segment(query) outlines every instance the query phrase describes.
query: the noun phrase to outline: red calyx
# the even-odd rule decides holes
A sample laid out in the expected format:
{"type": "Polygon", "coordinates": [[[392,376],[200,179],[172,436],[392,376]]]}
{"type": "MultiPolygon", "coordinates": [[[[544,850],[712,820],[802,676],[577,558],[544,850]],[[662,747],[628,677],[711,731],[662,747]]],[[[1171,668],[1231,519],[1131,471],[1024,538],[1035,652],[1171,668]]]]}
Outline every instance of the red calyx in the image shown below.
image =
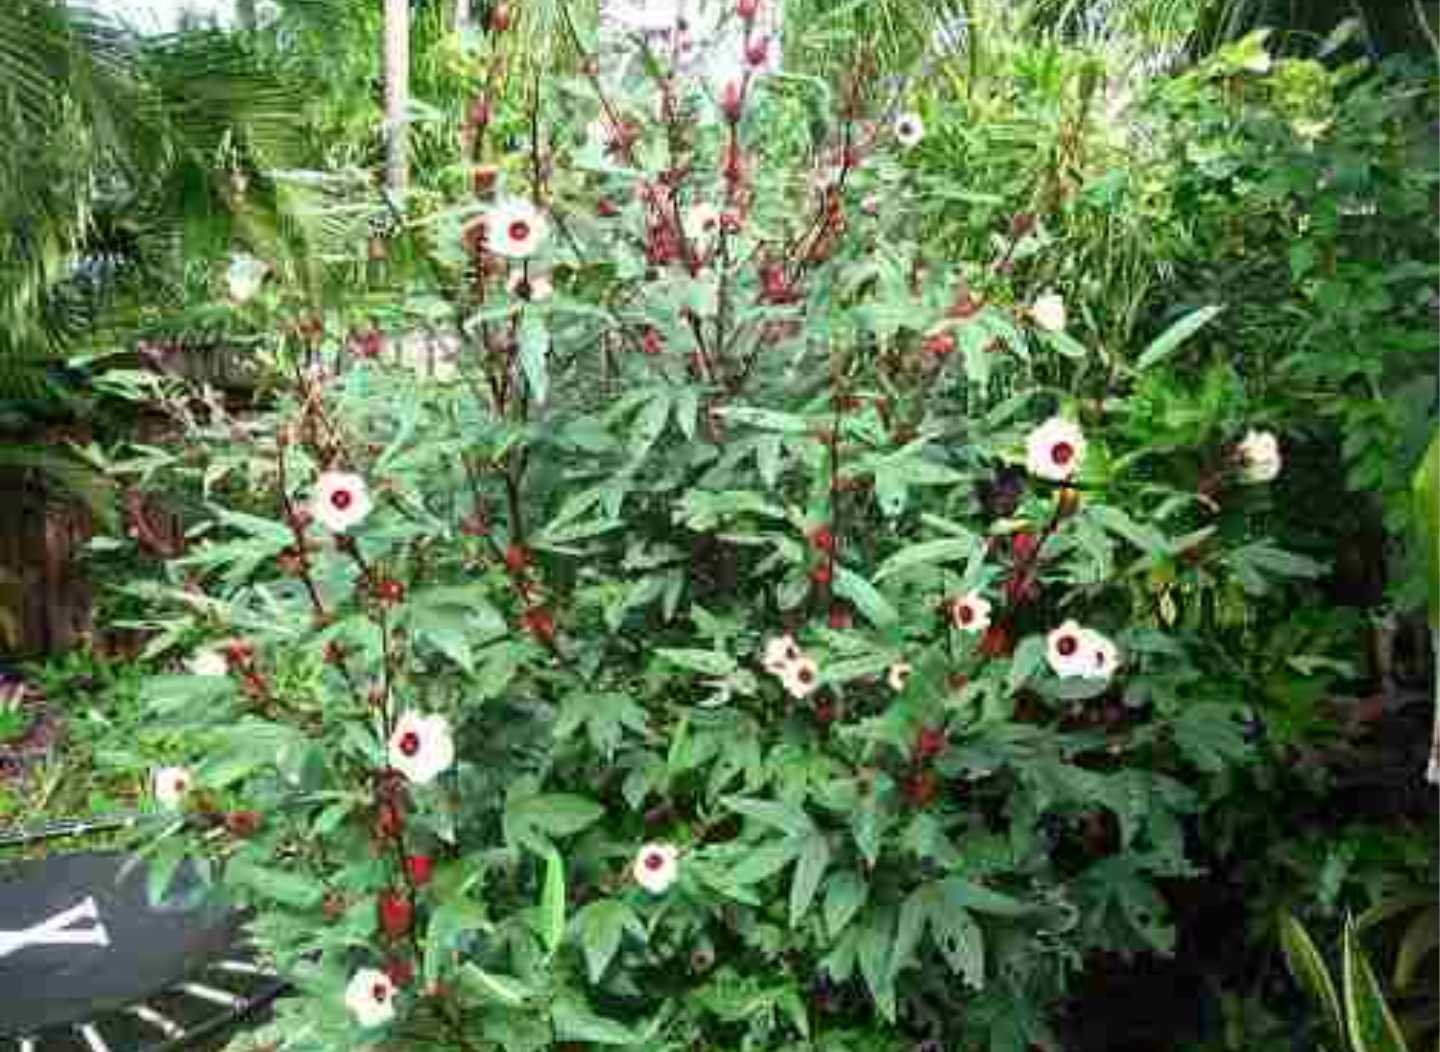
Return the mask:
{"type": "Polygon", "coordinates": [[[504,557],[506,567],[509,572],[516,575],[523,573],[528,565],[528,554],[525,548],[511,543],[506,549],[504,557]]]}
{"type": "Polygon", "coordinates": [[[827,526],[821,525],[811,532],[810,537],[812,543],[816,550],[827,553],[833,553],[836,549],[836,543],[834,535],[827,526]]]}
{"type": "Polygon", "coordinates": [[[398,938],[410,932],[413,922],[413,908],[407,897],[395,890],[388,890],[380,895],[377,904],[378,921],[381,929],[389,938],[398,938]]]}
{"type": "Polygon", "coordinates": [[[752,66],[759,67],[766,63],[768,56],[768,38],[761,37],[752,41],[746,46],[745,53],[746,61],[752,66]]]}
{"type": "Polygon", "coordinates": [[[924,761],[934,758],[943,752],[947,743],[945,732],[940,728],[926,727],[919,733],[914,751],[916,759],[924,761]]]}
{"type": "Polygon", "coordinates": [[[988,657],[1000,657],[1007,656],[1013,651],[1013,644],[1008,631],[1004,625],[998,624],[992,624],[985,632],[981,640],[979,650],[988,657]]]}
{"type": "Polygon", "coordinates": [[[508,4],[500,3],[493,8],[490,18],[490,26],[491,30],[498,33],[507,31],[512,25],[512,13],[508,4]]]}
{"type": "Polygon", "coordinates": [[[826,586],[830,584],[833,578],[833,571],[829,561],[818,564],[811,571],[810,577],[815,584],[821,586],[826,586]]]}
{"type": "Polygon", "coordinates": [[[484,128],[490,123],[493,117],[493,108],[488,96],[478,95],[472,101],[468,111],[468,123],[474,128],[484,128]]]}
{"type": "Polygon", "coordinates": [[[940,783],[938,778],[933,771],[923,770],[916,773],[907,780],[904,787],[904,792],[907,800],[911,806],[917,809],[922,809],[929,806],[939,794],[940,783]]]}
{"type": "Polygon", "coordinates": [[[722,111],[727,121],[734,123],[738,122],[741,116],[743,108],[743,92],[740,84],[732,80],[724,86],[721,105],[722,111]]]}
{"type": "Polygon", "coordinates": [[[247,838],[255,834],[261,827],[263,823],[263,816],[257,811],[249,810],[231,812],[226,815],[225,820],[226,829],[233,835],[239,838],[247,838]]]}
{"type": "Polygon", "coordinates": [[[244,666],[254,659],[255,651],[253,645],[249,641],[241,639],[232,641],[226,645],[224,652],[227,659],[233,666],[244,666]]]}
{"type": "Polygon", "coordinates": [[[549,610],[542,607],[533,607],[526,610],[522,617],[522,623],[526,630],[543,643],[548,643],[553,641],[556,631],[554,616],[549,610]]]}
{"type": "Polygon", "coordinates": [[[1027,562],[1033,559],[1039,546],[1039,541],[1034,534],[1022,531],[1011,535],[1011,551],[1012,559],[1016,562],[1027,562]]]}
{"type": "Polygon", "coordinates": [[[599,216],[607,218],[614,217],[620,213],[620,208],[615,202],[608,198],[601,198],[597,203],[596,209],[599,216]]]}
{"type": "Polygon", "coordinates": [[[410,880],[418,887],[427,884],[433,875],[434,861],[429,855],[410,855],[405,860],[406,871],[410,880]]]}
{"type": "Polygon", "coordinates": [[[498,175],[498,169],[493,165],[484,165],[476,168],[472,175],[472,189],[475,194],[483,196],[487,194],[494,188],[498,175]]]}
{"type": "Polygon", "coordinates": [[[293,529],[298,532],[303,532],[313,523],[313,517],[309,510],[305,508],[296,508],[292,514],[290,519],[293,529]]]}
{"type": "Polygon", "coordinates": [[[664,342],[659,332],[654,327],[646,329],[642,339],[642,348],[645,354],[653,356],[661,354],[664,349],[664,342]]]}
{"type": "Polygon", "coordinates": [[[845,604],[837,602],[831,605],[828,621],[830,627],[835,630],[845,630],[853,627],[853,617],[851,611],[845,604]]]}
{"type": "Polygon", "coordinates": [[[816,704],[814,711],[815,717],[818,723],[823,727],[827,726],[835,720],[836,716],[836,709],[833,701],[827,698],[816,704]]]}
{"type": "Polygon", "coordinates": [[[374,831],[377,839],[385,840],[394,839],[403,833],[405,824],[403,811],[395,803],[387,801],[380,804],[377,813],[374,831]]]}
{"type": "Polygon", "coordinates": [[[954,335],[949,332],[941,332],[925,338],[922,345],[924,351],[938,358],[943,358],[954,352],[956,348],[956,341],[954,335]]]}
{"type": "Polygon", "coordinates": [[[393,604],[403,601],[405,594],[405,586],[398,580],[391,578],[386,578],[378,581],[374,588],[375,595],[380,601],[393,604]]]}
{"type": "Polygon", "coordinates": [[[386,975],[397,988],[404,988],[409,986],[413,983],[415,976],[414,966],[408,959],[396,957],[387,962],[384,969],[386,975]]]}
{"type": "Polygon", "coordinates": [[[738,16],[744,21],[748,23],[753,21],[757,16],[759,8],[759,0],[737,0],[736,11],[738,16]]]}

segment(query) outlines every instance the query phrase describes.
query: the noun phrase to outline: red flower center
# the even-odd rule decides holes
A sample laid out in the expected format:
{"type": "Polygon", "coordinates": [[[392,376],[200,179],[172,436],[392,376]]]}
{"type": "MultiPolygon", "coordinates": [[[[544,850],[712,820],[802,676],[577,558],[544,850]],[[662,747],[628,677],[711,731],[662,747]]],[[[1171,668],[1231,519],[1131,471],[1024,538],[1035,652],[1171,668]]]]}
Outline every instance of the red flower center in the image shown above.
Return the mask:
{"type": "Polygon", "coordinates": [[[350,507],[354,499],[353,495],[349,490],[341,489],[333,492],[330,497],[330,501],[333,507],[338,510],[343,511],[350,507]]]}
{"type": "Polygon", "coordinates": [[[1057,651],[1061,656],[1068,657],[1074,654],[1078,647],[1078,642],[1076,638],[1072,636],[1064,636],[1059,639],[1056,646],[1057,651]]]}
{"type": "Polygon", "coordinates": [[[972,622],[974,618],[974,612],[969,604],[961,604],[958,608],[958,619],[961,624],[968,624],[972,622]]]}
{"type": "Polygon", "coordinates": [[[173,788],[176,793],[184,793],[187,787],[187,781],[183,778],[176,778],[173,783],[173,788]]]}
{"type": "Polygon", "coordinates": [[[405,733],[401,738],[399,744],[399,748],[403,755],[414,757],[419,751],[421,744],[419,735],[413,731],[405,733]]]}
{"type": "Polygon", "coordinates": [[[383,983],[377,982],[372,987],[371,994],[372,998],[379,1004],[384,1004],[388,1000],[390,991],[387,985],[383,983]]]}
{"type": "Polygon", "coordinates": [[[798,679],[804,684],[808,685],[814,680],[814,673],[808,668],[800,668],[797,673],[798,679]]]}
{"type": "Polygon", "coordinates": [[[511,222],[508,228],[508,234],[511,239],[515,241],[524,241],[529,238],[531,231],[530,225],[527,221],[521,220],[516,220],[511,222]]]}
{"type": "Polygon", "coordinates": [[[1054,463],[1062,466],[1067,464],[1073,459],[1075,452],[1074,446],[1067,442],[1058,442],[1053,447],[1051,453],[1051,457],[1054,463]]]}
{"type": "Polygon", "coordinates": [[[658,852],[652,852],[645,857],[644,864],[647,870],[653,871],[657,871],[664,866],[664,856],[658,852]]]}

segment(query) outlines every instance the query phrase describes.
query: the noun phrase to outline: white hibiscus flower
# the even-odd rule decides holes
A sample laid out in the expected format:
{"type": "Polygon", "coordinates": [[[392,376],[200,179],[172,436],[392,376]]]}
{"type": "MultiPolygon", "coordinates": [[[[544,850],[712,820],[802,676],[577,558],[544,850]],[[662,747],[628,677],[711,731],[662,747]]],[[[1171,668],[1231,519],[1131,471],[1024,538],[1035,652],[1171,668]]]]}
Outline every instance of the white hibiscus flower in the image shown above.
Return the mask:
{"type": "Polygon", "coordinates": [[[177,809],[193,785],[193,776],[188,768],[181,766],[167,766],[155,770],[152,775],[152,794],[160,805],[169,809],[177,809]]]}
{"type": "Polygon", "coordinates": [[[210,649],[205,649],[196,652],[186,663],[187,671],[192,675],[204,677],[220,677],[228,674],[228,662],[224,655],[218,651],[210,649]]]}
{"type": "Polygon", "coordinates": [[[677,880],[679,852],[675,846],[664,843],[650,843],[641,847],[632,865],[632,873],[637,883],[648,892],[658,895],[663,893],[677,880]]]}
{"type": "Polygon", "coordinates": [[[892,690],[898,693],[903,691],[913,670],[909,663],[898,662],[891,665],[887,672],[887,683],[892,690]]]}
{"type": "Polygon", "coordinates": [[[259,291],[270,268],[266,263],[247,253],[237,253],[232,256],[226,272],[227,289],[231,300],[238,304],[243,304],[254,298],[259,291]]]}
{"type": "Polygon", "coordinates": [[[1283,462],[1277,437],[1270,430],[1248,430],[1236,448],[1236,454],[1241,480],[1249,484],[1266,483],[1274,480],[1280,473],[1283,462]]]}
{"type": "Polygon", "coordinates": [[[394,999],[396,990],[393,982],[384,972],[369,968],[364,968],[355,972],[347,986],[344,995],[344,1004],[359,1025],[366,1028],[377,1027],[389,1022],[395,1017],[394,999]]]}
{"type": "Polygon", "coordinates": [[[398,719],[388,742],[388,760],[391,767],[399,771],[413,784],[427,784],[452,765],[456,756],[449,721],[442,715],[424,716],[414,711],[406,711],[398,719]]]}
{"type": "Polygon", "coordinates": [[[782,684],[787,692],[796,699],[804,699],[817,690],[819,686],[818,666],[814,660],[806,656],[802,656],[786,667],[780,675],[782,684]]]}
{"type": "Polygon", "coordinates": [[[955,600],[951,608],[951,619],[957,629],[964,632],[979,633],[984,632],[990,625],[992,604],[977,592],[973,591],[955,600]]]}
{"type": "Polygon", "coordinates": [[[529,258],[536,252],[548,232],[548,222],[545,215],[528,202],[518,199],[509,199],[500,202],[486,213],[486,249],[506,258],[517,259],[529,258]]]}
{"type": "Polygon", "coordinates": [[[1119,666],[1120,660],[1119,652],[1114,642],[1100,632],[1086,629],[1081,647],[1089,654],[1089,670],[1085,675],[1095,678],[1109,679],[1119,666]]]}
{"type": "Polygon", "coordinates": [[[1026,439],[1027,469],[1035,476],[1053,481],[1066,481],[1075,475],[1084,459],[1086,444],[1083,433],[1078,425],[1057,415],[1047,420],[1032,431],[1026,439]]]}
{"type": "Polygon", "coordinates": [[[917,113],[908,112],[900,115],[895,121],[893,129],[896,140],[905,149],[911,149],[922,141],[925,133],[925,129],[922,119],[917,113]]]}
{"type": "Polygon", "coordinates": [[[775,676],[782,676],[790,665],[804,656],[792,635],[787,634],[782,636],[772,638],[767,642],[762,659],[762,663],[766,670],[775,676]]]}
{"type": "Polygon", "coordinates": [[[1045,331],[1055,333],[1062,332],[1067,326],[1067,310],[1062,296],[1055,292],[1049,291],[1037,298],[1029,310],[1030,317],[1039,328],[1045,331]]]}
{"type": "Polygon", "coordinates": [[[311,499],[310,509],[314,519],[333,532],[342,533],[363,522],[370,512],[372,505],[364,479],[360,476],[352,473],[328,471],[322,473],[317,480],[311,499]]]}
{"type": "Polygon", "coordinates": [[[1068,620],[1047,634],[1046,658],[1052,670],[1059,678],[1074,678],[1089,675],[1093,667],[1094,657],[1091,651],[1092,634],[1073,620],[1068,620]]]}

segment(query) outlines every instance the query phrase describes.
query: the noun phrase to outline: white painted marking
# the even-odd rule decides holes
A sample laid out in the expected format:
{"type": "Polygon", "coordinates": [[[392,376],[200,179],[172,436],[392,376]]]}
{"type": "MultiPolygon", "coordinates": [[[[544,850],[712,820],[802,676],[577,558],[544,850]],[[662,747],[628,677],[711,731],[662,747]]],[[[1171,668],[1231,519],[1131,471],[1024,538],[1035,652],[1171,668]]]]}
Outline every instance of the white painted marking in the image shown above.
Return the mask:
{"type": "Polygon", "coordinates": [[[79,1028],[81,1033],[92,1052],[111,1052],[110,1046],[105,1042],[93,1024],[84,1024],[79,1028]]]}
{"type": "Polygon", "coordinates": [[[144,1004],[131,1006],[129,1010],[141,1020],[160,1030],[169,1038],[178,1038],[184,1036],[185,1032],[183,1027],[154,1009],[144,1004]]]}
{"type": "Polygon", "coordinates": [[[108,947],[110,943],[107,931],[99,919],[98,910],[93,897],[87,897],[78,904],[26,929],[15,931],[0,931],[0,958],[6,957],[22,949],[33,946],[66,945],[108,947]],[[70,926],[87,921],[95,921],[94,927],[74,928],[70,926]]]}
{"type": "Polygon", "coordinates": [[[237,1008],[242,1007],[247,1003],[245,999],[231,993],[202,984],[193,982],[180,984],[179,989],[197,998],[229,1008],[237,1008]]]}

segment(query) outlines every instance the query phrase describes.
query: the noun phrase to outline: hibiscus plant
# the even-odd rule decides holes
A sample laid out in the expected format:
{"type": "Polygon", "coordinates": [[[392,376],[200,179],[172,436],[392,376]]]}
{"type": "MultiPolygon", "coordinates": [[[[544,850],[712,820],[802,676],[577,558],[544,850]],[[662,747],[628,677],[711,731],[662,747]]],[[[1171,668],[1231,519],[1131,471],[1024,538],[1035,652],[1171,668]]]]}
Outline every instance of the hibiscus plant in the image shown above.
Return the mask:
{"type": "Polygon", "coordinates": [[[155,775],[154,806],[176,817],[144,844],[158,886],[187,854],[246,907],[251,939],[297,989],[266,1033],[286,1049],[867,1048],[1021,1049],[1050,1041],[1046,1014],[1087,952],[1168,951],[1174,937],[1156,881],[1192,875],[1183,823],[1252,752],[1214,611],[1320,570],[1249,527],[1284,451],[1242,417],[1215,448],[1174,447],[1136,418],[1135,383],[1220,312],[1187,313],[1142,348],[1087,347],[1078,292],[1030,283],[1012,259],[1047,217],[1020,213],[995,233],[993,259],[940,259],[923,239],[935,210],[967,188],[915,176],[925,123],[901,98],[881,96],[862,60],[832,101],[822,85],[763,71],[752,0],[733,8],[751,71],[724,84],[687,76],[653,39],[631,82],[605,80],[584,53],[577,76],[536,84],[504,81],[505,33],[481,38],[452,200],[387,201],[389,253],[423,262],[401,282],[375,278],[387,255],[362,238],[327,267],[370,269],[371,286],[319,312],[307,271],[274,259],[221,308],[252,323],[261,381],[245,410],[171,375],[111,375],[172,415],[175,441],[118,451],[104,462],[113,475],[188,498],[187,542],[158,578],[133,586],[153,605],[151,655],[172,655],[175,671],[147,683],[149,710],[188,743],[155,775]],[[797,133],[798,106],[831,114],[797,133]]]}

